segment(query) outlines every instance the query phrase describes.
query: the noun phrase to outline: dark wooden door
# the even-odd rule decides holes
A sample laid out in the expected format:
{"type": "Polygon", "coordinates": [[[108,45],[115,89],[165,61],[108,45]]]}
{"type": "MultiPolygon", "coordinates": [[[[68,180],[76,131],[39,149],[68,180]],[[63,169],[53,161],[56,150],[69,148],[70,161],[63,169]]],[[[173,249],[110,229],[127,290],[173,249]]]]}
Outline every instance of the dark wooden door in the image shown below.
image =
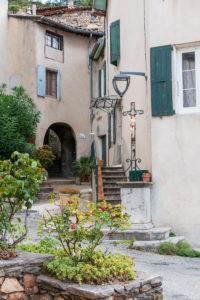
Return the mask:
{"type": "Polygon", "coordinates": [[[108,165],[107,164],[107,160],[106,157],[107,159],[106,154],[106,135],[105,135],[101,137],[102,141],[102,159],[104,162],[104,166],[108,165]]]}

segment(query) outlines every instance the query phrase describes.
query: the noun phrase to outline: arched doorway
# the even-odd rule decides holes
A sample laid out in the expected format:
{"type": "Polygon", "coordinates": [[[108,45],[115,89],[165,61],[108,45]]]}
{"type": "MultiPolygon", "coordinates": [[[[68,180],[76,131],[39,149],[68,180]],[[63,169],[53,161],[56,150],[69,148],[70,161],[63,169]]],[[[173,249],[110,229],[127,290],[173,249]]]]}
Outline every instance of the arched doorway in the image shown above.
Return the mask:
{"type": "Polygon", "coordinates": [[[56,160],[54,161],[54,165],[48,169],[49,175],[51,177],[57,177],[70,178],[73,176],[72,169],[72,163],[76,158],[76,144],[75,135],[73,130],[69,125],[62,123],[53,123],[48,129],[45,135],[44,142],[44,144],[49,144],[47,145],[51,146],[55,156],[56,156],[56,160]]]}

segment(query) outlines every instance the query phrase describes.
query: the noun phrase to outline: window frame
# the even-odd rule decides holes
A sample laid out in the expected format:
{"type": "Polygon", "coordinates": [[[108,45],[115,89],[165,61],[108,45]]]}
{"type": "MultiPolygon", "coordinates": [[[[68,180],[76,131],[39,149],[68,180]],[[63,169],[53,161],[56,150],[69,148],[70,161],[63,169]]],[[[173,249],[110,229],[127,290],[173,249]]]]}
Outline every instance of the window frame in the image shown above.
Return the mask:
{"type": "Polygon", "coordinates": [[[63,36],[53,32],[46,30],[45,35],[45,45],[46,47],[50,47],[54,49],[59,51],[63,51],[64,47],[64,43],[63,36]],[[59,38],[59,48],[54,47],[53,44],[53,38],[59,38]],[[47,35],[50,35],[51,39],[51,46],[49,45],[47,45],[46,39],[47,35]]]}
{"type": "Polygon", "coordinates": [[[45,96],[49,98],[56,99],[58,99],[58,71],[56,70],[54,70],[46,68],[46,75],[45,90],[46,94],[45,96]],[[48,81],[48,77],[47,73],[53,73],[57,76],[55,77],[56,79],[56,96],[50,95],[48,92],[47,85],[48,81]]]}
{"type": "Polygon", "coordinates": [[[176,49],[176,78],[177,76],[176,85],[176,92],[177,100],[176,109],[177,113],[182,114],[196,113],[200,113],[200,46],[195,46],[197,47],[192,46],[194,47],[190,47],[180,48],[176,49]],[[194,107],[184,107],[183,104],[183,79],[182,74],[183,70],[182,59],[182,54],[186,53],[190,53],[188,52],[195,52],[195,69],[196,89],[196,106],[194,107]]]}

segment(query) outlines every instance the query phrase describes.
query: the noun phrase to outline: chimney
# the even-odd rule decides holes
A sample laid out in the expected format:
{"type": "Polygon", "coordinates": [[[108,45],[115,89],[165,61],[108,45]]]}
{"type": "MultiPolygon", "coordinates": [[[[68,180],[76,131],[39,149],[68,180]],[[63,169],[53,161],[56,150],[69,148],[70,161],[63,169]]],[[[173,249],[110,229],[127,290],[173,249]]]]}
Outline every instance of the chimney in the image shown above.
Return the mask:
{"type": "Polygon", "coordinates": [[[70,7],[74,7],[74,0],[68,0],[68,6],[70,7]]]}
{"type": "Polygon", "coordinates": [[[36,16],[36,1],[32,1],[32,15],[35,16],[36,16]]]}

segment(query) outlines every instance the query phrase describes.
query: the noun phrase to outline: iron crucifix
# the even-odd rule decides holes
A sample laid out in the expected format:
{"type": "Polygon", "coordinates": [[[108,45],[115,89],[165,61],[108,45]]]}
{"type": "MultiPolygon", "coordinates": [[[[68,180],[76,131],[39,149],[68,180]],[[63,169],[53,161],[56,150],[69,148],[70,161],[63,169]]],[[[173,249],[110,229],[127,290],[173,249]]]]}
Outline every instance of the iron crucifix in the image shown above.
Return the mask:
{"type": "Polygon", "coordinates": [[[144,114],[144,110],[136,110],[135,103],[136,102],[131,102],[131,106],[129,111],[127,111],[123,112],[123,116],[128,116],[130,117],[130,121],[131,139],[131,158],[126,159],[126,162],[130,164],[127,170],[125,171],[127,171],[130,169],[135,171],[135,181],[139,180],[138,179],[137,173],[137,169],[139,169],[138,164],[139,163],[141,163],[141,159],[140,158],[136,158],[136,121],[135,117],[138,115],[140,115],[144,114]]]}

